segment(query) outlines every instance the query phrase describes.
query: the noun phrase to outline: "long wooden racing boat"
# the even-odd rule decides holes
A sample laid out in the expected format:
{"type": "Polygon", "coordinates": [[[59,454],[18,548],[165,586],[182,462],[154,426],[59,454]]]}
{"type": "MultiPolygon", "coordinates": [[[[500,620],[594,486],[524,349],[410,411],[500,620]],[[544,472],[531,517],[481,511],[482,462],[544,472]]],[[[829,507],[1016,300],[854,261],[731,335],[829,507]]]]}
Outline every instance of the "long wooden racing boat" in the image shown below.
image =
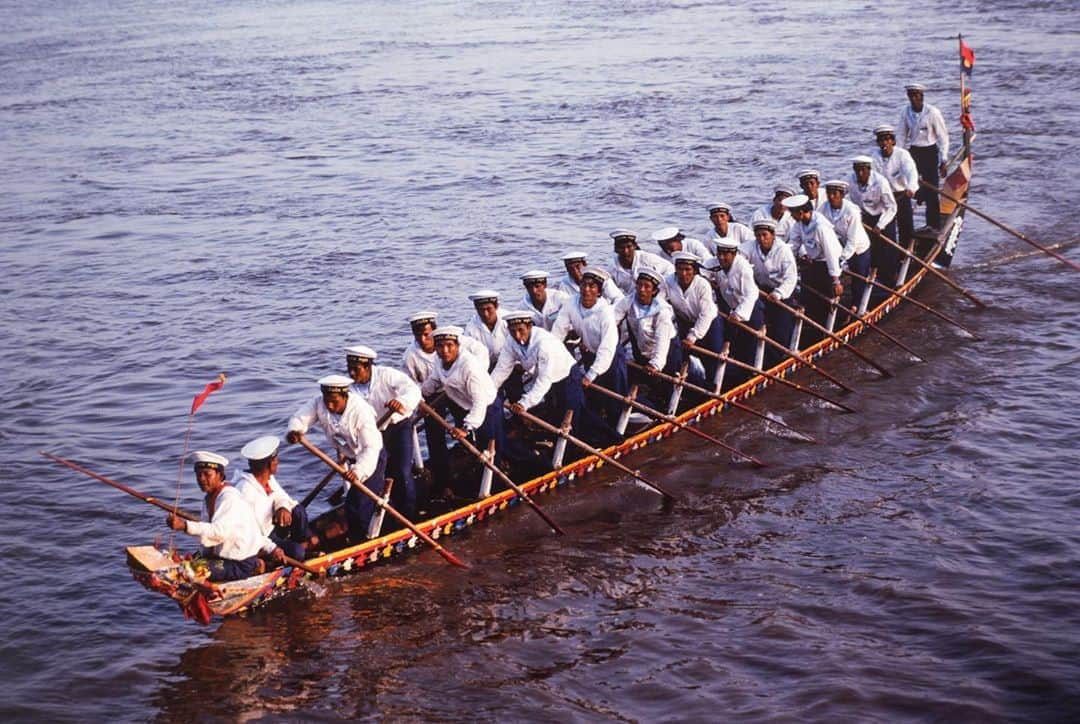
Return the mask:
{"type": "MultiPolygon", "coordinates": [[[[225,617],[240,614],[277,599],[303,592],[316,575],[291,565],[246,579],[223,583],[207,583],[189,561],[182,561],[152,546],[134,546],[127,548],[128,565],[136,581],[151,590],[175,599],[186,616],[207,624],[215,616],[225,617]]],[[[789,378],[807,364],[789,357],[764,373],[755,375],[714,399],[710,399],[677,415],[674,422],[660,422],[625,438],[622,442],[602,452],[617,460],[647,446],[658,444],[687,425],[696,426],[779,383],[769,377],[789,378]]],[[[329,577],[350,575],[428,547],[413,531],[405,528],[307,560],[305,564],[329,577]]],[[[899,306],[931,273],[922,265],[904,264],[896,291],[835,332],[836,338],[826,337],[800,350],[803,359],[814,363],[842,346],[864,334],[899,306]]],[[[523,502],[518,493],[509,488],[416,524],[416,528],[436,541],[462,532],[482,522],[503,516],[523,502]]],[[[942,228],[936,233],[924,230],[917,231],[913,249],[923,261],[940,269],[947,268],[956,252],[966,207],[941,196],[942,228]]],[[[533,498],[570,488],[576,481],[606,465],[597,455],[589,455],[521,484],[520,489],[533,498]]],[[[965,130],[963,144],[951,162],[944,189],[952,196],[966,201],[971,173],[973,131],[965,130]]]]}

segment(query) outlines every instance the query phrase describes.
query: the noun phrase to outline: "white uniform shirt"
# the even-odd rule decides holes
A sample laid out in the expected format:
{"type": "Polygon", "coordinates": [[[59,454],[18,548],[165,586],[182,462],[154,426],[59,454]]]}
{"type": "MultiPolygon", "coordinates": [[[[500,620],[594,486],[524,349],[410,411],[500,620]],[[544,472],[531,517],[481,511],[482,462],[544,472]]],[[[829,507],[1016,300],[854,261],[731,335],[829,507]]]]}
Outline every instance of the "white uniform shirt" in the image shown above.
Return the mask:
{"type": "Polygon", "coordinates": [[[788,298],[793,294],[798,281],[798,270],[794,254],[789,244],[782,240],[776,238],[768,254],[764,253],[756,240],[742,247],[741,252],[745,254],[752,267],[755,282],[760,289],[766,290],[775,297],[782,300],[788,298]]]}
{"type": "Polygon", "coordinates": [[[592,381],[608,371],[613,361],[619,342],[618,330],[612,305],[604,299],[598,299],[593,307],[586,309],[581,306],[580,295],[563,306],[551,332],[562,343],[572,331],[580,337],[582,351],[592,353],[595,357],[592,364],[585,374],[586,378],[592,381]]]}
{"type": "Polygon", "coordinates": [[[267,536],[274,530],[273,514],[276,509],[283,508],[291,512],[298,502],[286,493],[273,475],[270,476],[268,483],[271,492],[266,492],[261,483],[249,472],[242,472],[236,482],[237,489],[253,510],[256,519],[259,524],[262,535],[267,536]]]}
{"type": "Polygon", "coordinates": [[[636,277],[642,268],[654,271],[661,277],[674,271],[674,267],[672,263],[653,253],[637,249],[630,269],[626,269],[619,263],[617,255],[613,254],[612,263],[608,270],[616,286],[626,295],[633,296],[636,292],[636,277]]]}
{"type": "Polygon", "coordinates": [[[870,241],[862,225],[861,211],[858,206],[845,198],[839,209],[834,209],[829,202],[820,209],[821,215],[831,223],[838,239],[842,246],[840,261],[845,262],[854,256],[870,249],[870,241]]]}
{"type": "Polygon", "coordinates": [[[873,169],[886,178],[894,192],[910,191],[915,192],[919,189],[917,168],[913,159],[907,150],[896,146],[889,157],[884,157],[879,149],[875,149],[871,155],[873,162],[873,169]]]}
{"type": "Polygon", "coordinates": [[[785,208],[780,219],[776,220],[772,215],[772,206],[771,202],[756,209],[751,217],[751,228],[755,222],[762,220],[773,220],[776,224],[776,228],[774,234],[778,240],[785,240],[790,229],[794,221],[789,212],[785,208]]]}
{"type": "Polygon", "coordinates": [[[261,551],[269,553],[277,546],[262,533],[254,511],[238,490],[227,483],[216,496],[213,516],[209,515],[204,497],[201,521],[185,521],[186,532],[199,538],[200,543],[210,555],[220,558],[239,561],[252,557],[261,551]]]}
{"type": "Polygon", "coordinates": [[[676,332],[674,321],[674,313],[670,304],[658,295],[647,308],[639,303],[636,294],[625,298],[616,304],[614,311],[617,322],[625,325],[626,330],[633,338],[640,353],[648,359],[650,365],[659,370],[665,366],[669,349],[676,332]]]}
{"type": "MultiPolygon", "coordinates": [[[[605,280],[601,293],[604,299],[613,304],[624,296],[623,292],[619,289],[611,278],[605,280]]],[[[580,292],[580,285],[572,279],[568,272],[559,283],[557,288],[561,291],[567,293],[571,300],[576,299],[580,292]]]]}
{"type": "Polygon", "coordinates": [[[871,216],[879,216],[876,227],[883,230],[892,220],[895,216],[898,208],[892,189],[887,179],[875,170],[871,169],[869,177],[865,186],[860,184],[854,171],[850,176],[847,194],[847,199],[859,206],[862,211],[871,216]]]}
{"type": "Polygon", "coordinates": [[[753,241],[755,237],[750,227],[738,222],[729,221],[728,226],[728,231],[725,236],[721,236],[714,228],[710,240],[712,251],[711,256],[715,257],[717,242],[723,239],[734,239],[740,246],[749,241],[753,241]]]}
{"type": "Polygon", "coordinates": [[[314,397],[292,416],[288,423],[288,430],[305,433],[315,421],[321,425],[327,440],[334,445],[340,457],[356,461],[350,465],[361,482],[374,474],[383,445],[381,433],[377,430],[374,409],[362,398],[354,393],[349,393],[345,409],[340,415],[331,413],[326,407],[321,394],[314,397]]]}
{"type": "Polygon", "coordinates": [[[532,378],[532,382],[525,390],[519,402],[526,409],[530,409],[540,403],[549,391],[552,385],[566,378],[575,362],[565,345],[545,329],[534,327],[526,344],[522,345],[511,337],[503,349],[492,375],[495,387],[499,388],[510,375],[516,365],[521,365],[526,375],[532,378]]]}
{"type": "Polygon", "coordinates": [[[672,308],[677,320],[690,326],[686,339],[693,343],[704,336],[715,319],[718,313],[713,290],[708,280],[696,273],[686,290],[682,290],[675,273],[665,276],[663,286],[664,296],[672,308]]]}
{"type": "Polygon", "coordinates": [[[500,312],[493,329],[489,329],[481,320],[478,314],[474,313],[473,317],[466,325],[464,329],[465,335],[473,338],[483,343],[488,352],[487,369],[491,369],[494,365],[502,348],[505,343],[508,333],[507,327],[500,312]]]}
{"type": "Polygon", "coordinates": [[[546,289],[546,301],[541,310],[537,310],[527,291],[523,296],[521,310],[529,310],[532,314],[534,327],[550,331],[561,307],[570,298],[569,294],[558,289],[550,289],[546,289]]]}
{"type": "Polygon", "coordinates": [[[939,153],[939,163],[947,162],[950,148],[948,130],[942,113],[937,107],[924,102],[922,111],[918,113],[914,111],[909,103],[901,111],[896,134],[899,145],[908,150],[912,146],[926,146],[937,145],[939,153]]]}
{"type": "Polygon", "coordinates": [[[798,222],[793,225],[791,234],[788,240],[796,257],[804,257],[811,261],[825,261],[829,275],[834,278],[839,278],[841,273],[839,262],[842,247],[830,222],[818,212],[814,212],[808,224],[798,222]]]}
{"type": "MultiPolygon", "coordinates": [[[[682,241],[682,250],[695,255],[702,263],[713,255],[708,246],[701,241],[695,238],[686,237],[682,241]]],[[[657,254],[662,258],[670,263],[674,264],[674,260],[671,255],[660,248],[657,254]]]]}
{"type": "Polygon", "coordinates": [[[471,430],[479,428],[483,423],[489,406],[494,402],[497,396],[497,389],[488,371],[486,360],[472,355],[460,353],[449,369],[445,369],[440,359],[435,366],[432,375],[425,380],[421,388],[424,395],[429,397],[443,389],[455,404],[467,411],[465,418],[459,423],[463,428],[471,430]]]}
{"type": "Polygon", "coordinates": [[[404,406],[404,413],[393,413],[383,427],[384,429],[412,416],[421,399],[420,387],[405,373],[385,365],[373,365],[369,384],[363,385],[354,382],[350,389],[370,404],[378,421],[389,411],[386,405],[390,401],[396,399],[404,406]]]}
{"type": "MultiPolygon", "coordinates": [[[[410,377],[420,385],[431,375],[435,365],[440,362],[435,352],[424,352],[414,338],[403,355],[403,364],[410,377]]],[[[481,342],[471,337],[459,337],[459,345],[462,354],[470,354],[485,359],[488,355],[488,348],[481,342]]]]}
{"type": "Polygon", "coordinates": [[[749,320],[753,312],[755,304],[759,297],[759,290],[755,282],[753,269],[747,258],[740,254],[736,254],[729,270],[725,271],[718,264],[713,268],[714,276],[713,283],[718,293],[724,300],[733,314],[741,321],[745,322],[749,320]]]}

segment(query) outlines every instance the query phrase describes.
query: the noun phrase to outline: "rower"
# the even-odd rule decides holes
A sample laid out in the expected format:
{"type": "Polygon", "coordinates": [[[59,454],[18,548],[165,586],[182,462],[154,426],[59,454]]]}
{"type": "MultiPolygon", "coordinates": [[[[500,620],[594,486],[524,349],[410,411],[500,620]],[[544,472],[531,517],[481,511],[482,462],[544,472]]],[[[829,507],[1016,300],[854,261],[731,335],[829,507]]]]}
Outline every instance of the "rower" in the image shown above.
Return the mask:
{"type": "Polygon", "coordinates": [[[522,275],[521,279],[526,291],[522,299],[523,309],[527,309],[533,313],[533,321],[535,326],[550,330],[561,307],[569,298],[569,294],[558,289],[548,289],[548,272],[533,270],[522,275]]]}
{"type": "Polygon", "coordinates": [[[648,268],[658,273],[661,277],[673,271],[673,265],[658,255],[641,250],[637,242],[635,232],[625,229],[616,229],[609,234],[613,240],[614,255],[609,273],[616,286],[626,295],[632,295],[635,290],[637,276],[641,269],[648,268]]]}
{"type": "Polygon", "coordinates": [[[735,221],[731,206],[724,202],[712,202],[707,208],[710,220],[713,226],[713,232],[710,241],[713,253],[703,259],[703,262],[714,257],[720,240],[734,240],[737,246],[753,240],[753,234],[747,226],[735,221]]]}
{"type": "Polygon", "coordinates": [[[773,200],[756,209],[750,218],[750,226],[752,230],[756,221],[770,219],[775,222],[774,237],[779,240],[784,240],[793,221],[782,203],[784,199],[795,194],[794,188],[786,184],[779,184],[773,187],[773,200]]]}
{"type": "MultiPolygon", "coordinates": [[[[408,374],[417,384],[421,384],[432,372],[437,360],[433,335],[437,325],[437,313],[429,311],[414,313],[408,319],[413,339],[404,352],[403,365],[408,374]]],[[[462,352],[475,355],[483,359],[489,354],[487,348],[481,341],[468,337],[462,337],[461,342],[462,352]]]]}
{"type": "MultiPolygon", "coordinates": [[[[629,389],[625,351],[619,343],[619,334],[612,305],[601,297],[600,291],[610,278],[606,272],[589,266],[583,272],[579,295],[563,306],[552,329],[552,333],[561,343],[571,335],[580,336],[579,363],[583,369],[582,386],[586,388],[595,381],[610,390],[626,395],[629,389]]],[[[617,420],[621,412],[622,404],[609,398],[604,397],[595,401],[594,409],[607,409],[609,422],[617,420]]]]}
{"type": "MultiPolygon", "coordinates": [[[[650,269],[641,269],[638,274],[635,294],[626,297],[614,306],[614,315],[617,323],[627,335],[635,362],[643,367],[646,374],[653,376],[659,371],[673,376],[678,372],[682,359],[682,349],[680,344],[675,343],[676,330],[672,306],[659,295],[664,278],[650,269]]],[[[669,383],[660,386],[669,394],[669,383]]]]}
{"type": "Polygon", "coordinates": [[[257,438],[247,443],[241,450],[241,454],[248,462],[248,471],[239,475],[237,489],[251,507],[259,524],[261,534],[267,537],[293,559],[304,560],[309,546],[317,545],[318,539],[310,531],[306,508],[284,491],[276,477],[280,439],[276,436],[270,435],[257,438]]]}
{"type": "MultiPolygon", "coordinates": [[[[901,112],[897,130],[900,146],[909,151],[915,163],[919,177],[928,183],[937,186],[940,177],[946,177],[949,154],[949,134],[943,115],[937,107],[924,101],[925,85],[918,83],[912,83],[905,86],[909,103],[901,112]]],[[[941,225],[938,192],[928,188],[920,188],[917,197],[926,204],[925,215],[927,227],[936,231],[941,225]]]]}
{"type": "MultiPolygon", "coordinates": [[[[558,289],[568,294],[571,299],[576,298],[580,292],[580,283],[582,274],[587,264],[587,257],[584,252],[576,251],[566,252],[562,257],[566,273],[558,285],[558,289]]],[[[602,290],[602,296],[612,305],[625,295],[609,277],[606,281],[602,290]]]]}
{"type": "Polygon", "coordinates": [[[476,312],[466,325],[464,334],[482,342],[488,350],[487,367],[488,372],[492,369],[506,340],[506,326],[499,313],[499,293],[489,289],[485,289],[474,292],[468,296],[473,305],[476,312]]]}
{"type": "Polygon", "coordinates": [[[678,339],[684,356],[688,354],[697,356],[702,362],[705,372],[705,381],[696,381],[710,387],[714,384],[718,362],[714,357],[704,356],[691,350],[694,345],[718,353],[722,351],[724,331],[723,321],[719,317],[713,289],[708,280],[699,274],[702,259],[687,251],[676,251],[673,256],[675,271],[664,278],[662,290],[674,313],[678,339]]]}
{"type": "Polygon", "coordinates": [[[345,483],[347,490],[345,501],[345,512],[350,542],[354,543],[366,537],[370,520],[375,510],[375,502],[359,490],[360,484],[381,497],[385,484],[386,455],[373,408],[362,397],[349,391],[353,380],[345,375],[333,374],[319,379],[320,392],[297,410],[288,422],[287,442],[294,445],[315,422],[321,426],[327,441],[336,448],[338,458],[346,467],[345,483]]]}
{"type": "MultiPolygon", "coordinates": [[[[816,290],[826,298],[838,299],[843,293],[839,258],[842,249],[830,222],[813,209],[812,201],[804,194],[799,194],[783,201],[795,221],[789,234],[788,241],[799,264],[801,284],[816,290]]],[[[820,324],[826,325],[830,310],[828,303],[812,294],[799,297],[809,316],[820,324]]],[[[822,335],[817,330],[809,329],[804,332],[814,342],[822,335]]]]}
{"type": "Polygon", "coordinates": [[[686,237],[684,233],[677,227],[672,226],[662,228],[653,232],[652,237],[657,243],[661,250],[660,257],[674,265],[673,255],[678,252],[687,252],[693,255],[700,261],[710,258],[711,254],[707,246],[698,239],[686,237]]]}
{"type": "MultiPolygon", "coordinates": [[[[860,209],[845,197],[848,186],[847,182],[842,180],[829,180],[825,185],[827,203],[818,210],[831,224],[842,247],[840,257],[841,266],[849,269],[860,276],[867,277],[870,271],[871,261],[870,241],[862,224],[862,215],[860,209]]],[[[854,308],[860,305],[866,283],[853,276],[851,286],[851,303],[854,308]]]]}
{"type": "MultiPolygon", "coordinates": [[[[756,241],[740,248],[753,268],[755,284],[774,301],[778,301],[788,306],[799,305],[794,298],[795,290],[798,284],[798,271],[796,261],[790,246],[774,234],[778,224],[772,219],[757,219],[752,223],[756,241]]],[[[764,310],[766,330],[769,337],[785,347],[791,347],[795,321],[792,313],[778,304],[767,302],[764,310]]],[[[765,351],[766,366],[771,367],[786,357],[775,347],[769,346],[765,351]]]]}
{"type": "Polygon", "coordinates": [[[266,570],[265,562],[259,557],[260,550],[279,562],[284,562],[285,552],[262,533],[254,512],[239,491],[225,482],[225,469],[228,463],[227,458],[209,451],[195,451],[193,455],[195,476],[200,489],[204,494],[203,507],[200,521],[189,521],[171,513],[166,518],[166,523],[170,528],[198,537],[209,566],[209,580],[216,582],[237,580],[261,574],[266,570]]]}
{"type": "Polygon", "coordinates": [[[373,364],[377,358],[376,351],[362,344],[345,348],[348,373],[353,382],[349,390],[369,403],[377,418],[377,422],[389,414],[381,429],[382,443],[386,453],[386,473],[395,483],[391,490],[391,505],[411,520],[415,518],[417,507],[416,486],[413,473],[414,449],[412,442],[412,428],[413,416],[421,398],[420,387],[406,374],[389,366],[373,364]]]}
{"type": "MultiPolygon", "coordinates": [[[[486,361],[466,353],[462,353],[461,339],[466,336],[464,330],[456,326],[437,327],[433,335],[439,362],[421,387],[422,393],[429,401],[440,392],[446,392],[444,409],[436,408],[442,414],[443,409],[454,419],[455,425],[449,433],[456,440],[471,438],[475,445],[483,451],[491,440],[495,441],[496,463],[502,459],[506,445],[503,423],[502,398],[487,370],[486,361]]],[[[445,429],[429,416],[425,424],[430,465],[436,482],[447,497],[453,494],[445,429]]]]}
{"type": "MultiPolygon", "coordinates": [[[[764,322],[764,308],[754,276],[753,268],[747,258],[739,253],[739,246],[733,237],[719,240],[714,264],[710,265],[714,274],[713,284],[717,292],[717,301],[722,317],[730,317],[755,330],[760,330],[764,322]]],[[[745,363],[756,366],[757,337],[747,330],[733,323],[726,323],[724,327],[724,339],[730,342],[732,356],[745,363]]],[[[730,387],[739,384],[749,376],[747,370],[729,370],[724,385],[730,387]]]]}
{"type": "Polygon", "coordinates": [[[827,202],[826,192],[820,185],[820,173],[817,169],[808,168],[799,171],[796,175],[802,193],[812,200],[815,211],[819,211],[827,202]]]}
{"type": "MultiPolygon", "coordinates": [[[[919,188],[917,167],[909,152],[902,148],[897,148],[895,130],[891,125],[884,124],[877,127],[874,132],[878,148],[871,154],[874,169],[889,181],[897,206],[896,219],[898,240],[901,245],[907,246],[913,237],[913,218],[912,199],[919,188]]],[[[883,282],[890,286],[894,285],[898,269],[879,266],[878,271],[883,282]]]]}
{"type": "Polygon", "coordinates": [[[860,207],[863,225],[873,227],[869,236],[871,244],[871,267],[878,270],[879,278],[883,279],[887,270],[899,269],[899,251],[882,239],[882,234],[891,239],[896,239],[896,221],[897,203],[888,180],[872,168],[873,160],[870,156],[860,155],[851,159],[853,171],[849,180],[848,199],[860,207]]]}

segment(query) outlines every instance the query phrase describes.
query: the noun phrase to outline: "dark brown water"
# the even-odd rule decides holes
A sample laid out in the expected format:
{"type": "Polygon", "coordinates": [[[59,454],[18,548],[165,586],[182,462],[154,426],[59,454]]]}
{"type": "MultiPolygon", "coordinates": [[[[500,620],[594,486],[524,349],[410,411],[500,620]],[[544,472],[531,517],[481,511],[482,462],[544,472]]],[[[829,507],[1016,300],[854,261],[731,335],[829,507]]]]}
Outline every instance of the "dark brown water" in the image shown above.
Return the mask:
{"type": "MultiPolygon", "coordinates": [[[[235,456],[249,438],[277,431],[322,374],[337,369],[343,343],[369,343],[395,363],[407,340],[405,316],[425,306],[464,322],[471,289],[490,285],[518,297],[517,274],[535,266],[555,271],[561,252],[579,246],[604,259],[607,228],[676,225],[705,234],[705,202],[725,198],[747,217],[779,180],[810,164],[833,176],[868,146],[873,126],[897,120],[905,82],[920,80],[957,130],[957,31],[975,48],[976,177],[971,202],[1047,244],[1073,239],[1080,20],[1071,2],[934,4],[918,9],[858,4],[528,3],[144,3],[3,3],[0,60],[2,377],[3,557],[0,717],[29,720],[324,718],[492,720],[1074,720],[1080,705],[1080,598],[1077,471],[1080,276],[1049,259],[1013,256],[1027,247],[990,224],[969,216],[953,274],[993,307],[981,313],[939,283],[919,295],[976,330],[981,341],[905,309],[887,324],[928,359],[924,365],[872,338],[860,344],[898,373],[884,381],[849,357],[833,356],[827,366],[859,389],[846,416],[780,389],[757,401],[825,442],[799,444],[740,414],[711,423],[709,430],[773,464],[760,472],[732,466],[727,455],[685,435],[643,452],[636,461],[686,502],[663,514],[653,494],[607,475],[541,501],[570,535],[555,540],[526,509],[449,544],[474,566],[463,574],[429,554],[325,587],[321,594],[208,628],[181,621],[174,605],[129,580],[122,548],[167,536],[158,511],[40,459],[35,450],[51,449],[166,499],[174,495],[189,399],[221,370],[231,378],[197,415],[191,444],[235,456]]],[[[301,495],[322,475],[315,461],[289,449],[279,477],[301,495]]],[[[197,491],[185,476],[184,505],[195,508],[197,491]]]]}

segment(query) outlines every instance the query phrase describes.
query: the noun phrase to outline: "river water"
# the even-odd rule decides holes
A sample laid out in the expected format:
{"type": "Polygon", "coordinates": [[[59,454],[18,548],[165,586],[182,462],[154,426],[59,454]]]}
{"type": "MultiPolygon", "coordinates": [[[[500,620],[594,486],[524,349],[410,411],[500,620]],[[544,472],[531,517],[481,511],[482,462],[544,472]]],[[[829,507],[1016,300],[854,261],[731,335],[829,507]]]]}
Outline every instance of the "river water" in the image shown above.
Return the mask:
{"type": "MultiPolygon", "coordinates": [[[[561,253],[577,246],[603,261],[609,228],[678,225],[704,235],[706,201],[725,198],[745,215],[807,164],[833,177],[870,146],[870,128],[897,119],[905,82],[921,80],[958,137],[957,31],[975,48],[974,115],[979,128],[971,203],[1044,243],[1073,242],[1080,19],[1072,2],[875,3],[461,2],[13,2],[0,2],[0,131],[5,157],[0,198],[2,457],[1,717],[6,720],[274,719],[972,721],[1075,720],[1080,709],[1080,567],[1078,275],[970,214],[952,273],[992,307],[981,312],[938,282],[918,294],[971,327],[982,339],[905,309],[886,324],[927,358],[923,365],[875,338],[859,344],[898,373],[886,381],[843,353],[827,365],[859,389],[846,416],[778,389],[757,400],[824,443],[800,444],[737,414],[706,427],[772,464],[759,472],[732,465],[728,456],[686,435],[640,453],[634,462],[684,498],[669,514],[653,495],[609,474],[540,501],[570,534],[556,540],[525,508],[448,544],[473,567],[463,574],[430,553],[325,587],[319,594],[206,628],[182,620],[173,604],[136,586],[125,569],[123,547],[167,538],[161,512],[38,457],[40,448],[66,456],[167,500],[175,494],[190,398],[223,370],[230,380],[196,415],[190,444],[234,457],[249,438],[276,431],[340,359],[344,343],[368,343],[395,364],[408,339],[406,315],[428,306],[464,322],[471,289],[490,285],[517,299],[517,274],[534,266],[556,271],[561,253]]],[[[315,460],[287,449],[279,478],[300,496],[322,475],[315,460]]],[[[185,469],[182,504],[196,509],[198,492],[185,469]]]]}

